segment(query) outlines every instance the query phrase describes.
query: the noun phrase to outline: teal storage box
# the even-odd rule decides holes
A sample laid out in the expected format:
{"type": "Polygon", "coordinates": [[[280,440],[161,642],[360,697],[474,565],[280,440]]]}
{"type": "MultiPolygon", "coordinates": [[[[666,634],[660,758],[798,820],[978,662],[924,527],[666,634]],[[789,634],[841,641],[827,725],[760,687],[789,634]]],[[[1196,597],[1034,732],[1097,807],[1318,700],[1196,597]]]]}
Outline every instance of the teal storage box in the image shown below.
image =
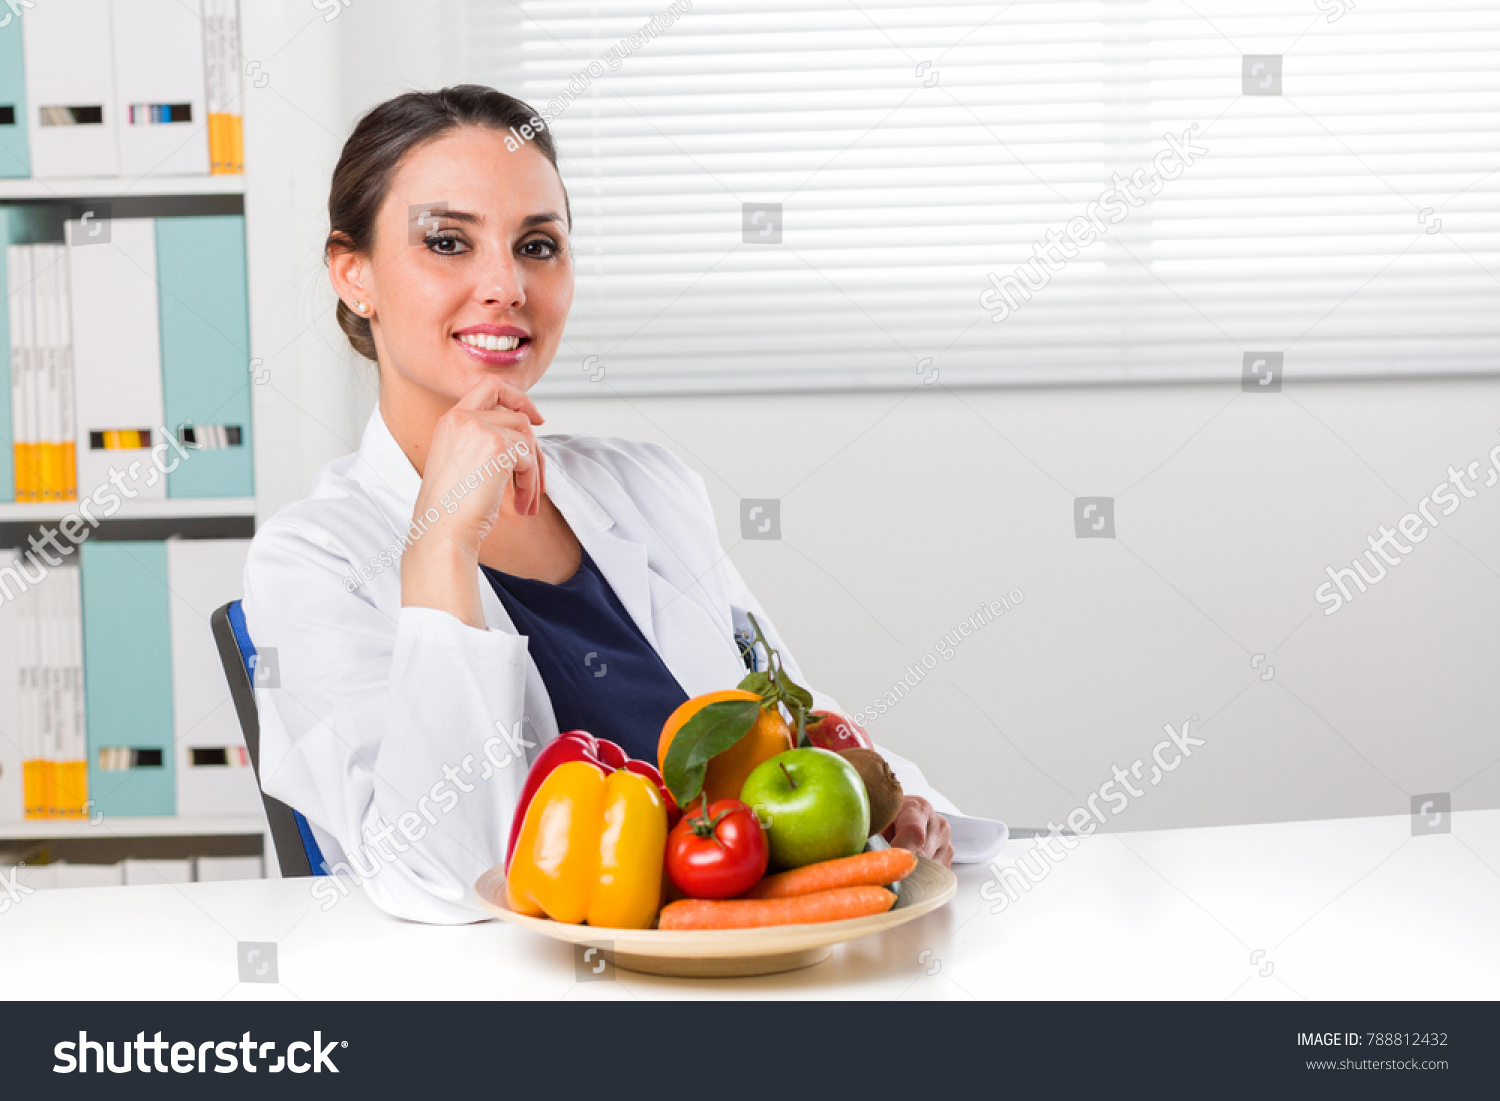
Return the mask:
{"type": "Polygon", "coordinates": [[[244,224],[242,216],[157,218],[156,238],[164,408],[167,430],[186,437],[188,454],[167,477],[167,493],[170,498],[249,497],[254,493],[246,263],[244,224]]]}
{"type": "MultiPolygon", "coordinates": [[[[23,38],[24,19],[15,11],[8,11],[6,25],[0,28],[0,178],[28,178],[31,174],[28,137],[23,38]]],[[[0,4],[0,12],[6,9],[0,4]]]]}
{"type": "Polygon", "coordinates": [[[111,816],[171,816],[175,814],[174,722],[171,671],[169,600],[166,548],[164,542],[104,542],[91,540],[81,545],[84,677],[89,789],[93,812],[111,816]]]}

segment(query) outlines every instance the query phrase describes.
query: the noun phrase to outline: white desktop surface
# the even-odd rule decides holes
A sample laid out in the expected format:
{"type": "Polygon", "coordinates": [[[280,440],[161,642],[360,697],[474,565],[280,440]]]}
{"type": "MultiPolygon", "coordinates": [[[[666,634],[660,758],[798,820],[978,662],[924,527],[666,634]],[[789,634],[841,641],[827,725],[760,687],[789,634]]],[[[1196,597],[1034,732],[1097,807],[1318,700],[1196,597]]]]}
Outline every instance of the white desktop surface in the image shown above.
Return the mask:
{"type": "MultiPolygon", "coordinates": [[[[748,997],[921,998],[1457,999],[1500,998],[1500,811],[1458,812],[1451,833],[1413,837],[1407,816],[1096,835],[1082,842],[1033,887],[995,916],[979,892],[994,871],[981,865],[959,868],[960,893],[948,907],[905,926],[838,947],[830,960],[804,971],[749,979],[688,981],[618,972],[616,981],[577,983],[571,947],[501,923],[440,928],[399,921],[380,913],[357,888],[326,912],[305,879],[38,891],[0,913],[0,974],[6,999],[375,999],[748,997]],[[277,942],[279,984],[238,983],[236,949],[239,941],[277,942]]],[[[1034,844],[1012,839],[996,859],[1009,864],[1034,844]]]]}

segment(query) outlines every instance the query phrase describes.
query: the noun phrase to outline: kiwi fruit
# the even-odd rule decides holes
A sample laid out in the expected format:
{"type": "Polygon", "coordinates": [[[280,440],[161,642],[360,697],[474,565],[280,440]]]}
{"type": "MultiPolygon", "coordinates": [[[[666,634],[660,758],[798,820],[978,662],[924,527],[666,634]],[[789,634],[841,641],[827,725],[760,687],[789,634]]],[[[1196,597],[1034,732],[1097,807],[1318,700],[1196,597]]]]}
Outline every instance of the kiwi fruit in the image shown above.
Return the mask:
{"type": "Polygon", "coordinates": [[[872,836],[883,832],[896,818],[904,799],[904,793],[900,783],[883,757],[871,750],[860,747],[838,751],[858,772],[866,788],[870,806],[870,832],[872,836]]]}

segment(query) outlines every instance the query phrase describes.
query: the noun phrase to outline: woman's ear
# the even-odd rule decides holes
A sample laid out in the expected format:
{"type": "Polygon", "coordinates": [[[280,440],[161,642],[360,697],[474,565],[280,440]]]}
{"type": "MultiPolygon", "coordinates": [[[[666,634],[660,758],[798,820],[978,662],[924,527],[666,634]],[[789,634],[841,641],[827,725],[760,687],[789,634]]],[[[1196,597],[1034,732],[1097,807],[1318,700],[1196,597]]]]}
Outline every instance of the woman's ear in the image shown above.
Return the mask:
{"type": "Polygon", "coordinates": [[[372,315],[374,305],[369,287],[369,263],[367,257],[350,246],[333,242],[328,248],[328,264],[330,280],[337,295],[357,313],[367,316],[372,315]],[[366,304],[364,311],[359,308],[360,302],[366,304]]]}

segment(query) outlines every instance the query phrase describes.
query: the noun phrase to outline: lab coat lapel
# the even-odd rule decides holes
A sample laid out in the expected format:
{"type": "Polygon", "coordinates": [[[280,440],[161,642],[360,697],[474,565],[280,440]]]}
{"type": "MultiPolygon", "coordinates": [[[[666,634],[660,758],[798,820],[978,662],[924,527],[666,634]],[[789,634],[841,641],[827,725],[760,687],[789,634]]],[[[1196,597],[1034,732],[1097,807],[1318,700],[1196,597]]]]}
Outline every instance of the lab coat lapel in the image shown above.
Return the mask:
{"type": "MultiPolygon", "coordinates": [[[[562,463],[554,460],[548,467],[549,494],[647,639],[659,650],[653,626],[648,557],[646,547],[613,533],[614,520],[597,500],[562,469],[562,463]]],[[[361,480],[369,493],[379,501],[393,534],[399,541],[411,519],[421,479],[384,423],[377,406],[369,422],[359,451],[367,474],[361,480]]],[[[486,624],[516,634],[516,628],[486,578],[480,586],[486,624]]]]}
{"type": "Polygon", "coordinates": [[[613,519],[592,495],[563,471],[559,462],[548,464],[548,493],[625,608],[651,645],[660,653],[661,649],[654,630],[651,595],[651,578],[647,550],[643,545],[615,534],[613,519]]]}
{"type": "Polygon", "coordinates": [[[562,469],[561,462],[548,462],[548,493],[626,610],[679,685],[691,697],[724,685],[723,667],[713,665],[714,647],[708,644],[714,635],[712,624],[693,600],[677,592],[669,582],[653,573],[647,546],[619,534],[615,520],[595,497],[562,469]],[[658,638],[653,600],[654,585],[668,613],[663,619],[664,635],[658,638]]]}
{"type": "MultiPolygon", "coordinates": [[[[722,632],[689,591],[694,579],[679,576],[674,583],[652,573],[647,546],[621,535],[606,505],[563,469],[563,461],[548,461],[548,493],[629,614],[680,685],[691,696],[730,684],[741,671],[727,628],[722,632]],[[658,637],[652,585],[659,585],[666,638],[658,637]]],[[[364,467],[358,480],[380,505],[394,537],[399,543],[410,522],[421,480],[384,423],[377,407],[368,423],[359,454],[364,467]]],[[[535,661],[528,653],[525,714],[530,726],[528,760],[559,734],[555,712],[535,661]]],[[[489,629],[519,634],[502,603],[481,570],[479,589],[485,621],[489,629]]],[[[548,451],[550,440],[539,441],[548,451]]]]}
{"type": "MultiPolygon", "coordinates": [[[[647,545],[625,537],[603,503],[562,469],[562,462],[548,462],[548,493],[638,627],[681,687],[691,697],[735,683],[744,674],[727,626],[723,631],[692,593],[693,577],[673,572],[675,559],[665,550],[662,561],[653,570],[647,545]]],[[[628,507],[628,497],[616,504],[628,507]]]]}
{"type": "MultiPolygon", "coordinates": [[[[383,421],[377,406],[368,422],[359,453],[365,469],[359,480],[366,490],[380,505],[393,535],[398,542],[406,535],[422,480],[383,421]]],[[[532,729],[522,732],[529,764],[542,747],[559,734],[554,710],[535,660],[528,653],[527,664],[525,718],[532,729]]],[[[487,628],[515,635],[520,634],[486,576],[480,570],[479,589],[483,614],[487,628]]]]}

